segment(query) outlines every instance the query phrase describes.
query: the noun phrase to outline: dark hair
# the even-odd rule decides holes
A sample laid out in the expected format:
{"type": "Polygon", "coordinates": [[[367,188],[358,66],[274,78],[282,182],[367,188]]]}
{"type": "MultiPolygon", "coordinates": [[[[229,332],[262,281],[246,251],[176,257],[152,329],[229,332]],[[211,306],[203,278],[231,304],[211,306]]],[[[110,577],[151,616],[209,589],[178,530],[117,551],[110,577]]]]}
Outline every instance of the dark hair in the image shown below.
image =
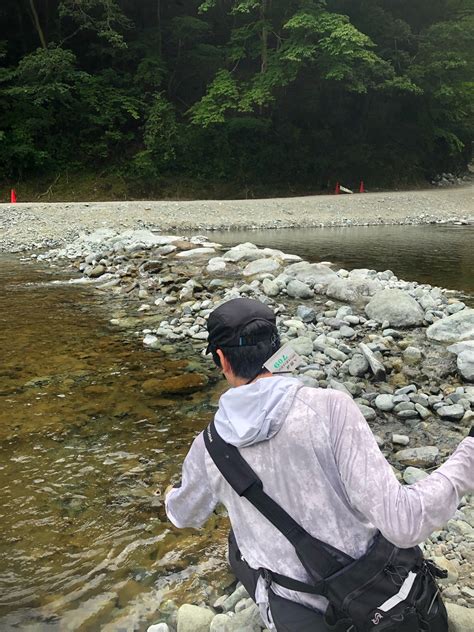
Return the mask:
{"type": "MultiPolygon", "coordinates": [[[[250,340],[254,337],[258,338],[265,337],[265,339],[256,341],[255,344],[246,344],[242,346],[230,347],[220,347],[229,363],[235,375],[243,379],[252,379],[265,372],[263,365],[280,347],[280,341],[278,333],[276,329],[272,332],[269,328],[262,331],[261,323],[249,323],[241,332],[241,338],[250,340]],[[268,336],[264,335],[268,331],[268,336]]],[[[222,365],[215,349],[212,349],[212,356],[215,363],[219,368],[222,365]]]]}

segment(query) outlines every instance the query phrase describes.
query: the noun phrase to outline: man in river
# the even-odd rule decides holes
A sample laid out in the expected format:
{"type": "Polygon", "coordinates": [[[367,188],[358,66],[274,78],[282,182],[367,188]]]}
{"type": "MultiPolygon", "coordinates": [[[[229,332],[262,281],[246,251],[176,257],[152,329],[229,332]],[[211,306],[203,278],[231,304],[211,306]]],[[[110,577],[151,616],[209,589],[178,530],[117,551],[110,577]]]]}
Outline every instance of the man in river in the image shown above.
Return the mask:
{"type": "MultiPolygon", "coordinates": [[[[277,350],[280,344],[274,315],[271,309],[258,301],[241,298],[226,302],[211,313],[208,322],[209,341],[208,349],[231,388],[222,395],[214,420],[216,432],[227,442],[237,447],[242,456],[262,480],[266,493],[282,507],[311,535],[356,559],[365,555],[379,530],[393,545],[406,549],[421,542],[453,516],[463,495],[474,489],[474,436],[464,439],[454,454],[432,474],[411,486],[402,486],[382,454],[366,421],[351,397],[336,390],[306,387],[296,378],[271,374],[263,365],[277,350]]],[[[165,503],[168,517],[175,526],[200,528],[219,502],[227,507],[232,527],[229,543],[229,557],[232,568],[257,603],[266,625],[272,630],[298,632],[329,630],[322,617],[329,603],[324,597],[291,590],[274,582],[269,585],[257,571],[262,568],[305,582],[310,581],[290,542],[246,499],[238,495],[226,481],[206,450],[202,432],[194,440],[183,465],[181,486],[167,490],[165,503]]]]}

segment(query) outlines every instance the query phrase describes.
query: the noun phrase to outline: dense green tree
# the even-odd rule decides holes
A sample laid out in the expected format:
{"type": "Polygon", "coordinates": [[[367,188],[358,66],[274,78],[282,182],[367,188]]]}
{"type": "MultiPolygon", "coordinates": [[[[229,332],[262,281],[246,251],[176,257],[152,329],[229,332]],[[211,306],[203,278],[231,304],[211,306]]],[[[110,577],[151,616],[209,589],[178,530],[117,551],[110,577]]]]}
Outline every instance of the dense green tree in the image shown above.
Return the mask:
{"type": "Polygon", "coordinates": [[[360,178],[384,185],[426,178],[443,169],[462,169],[469,159],[474,129],[474,0],[189,0],[172,3],[160,0],[4,0],[0,9],[3,38],[0,51],[0,180],[9,181],[82,172],[112,173],[139,188],[142,194],[159,194],[163,183],[175,181],[198,184],[202,192],[219,191],[219,182],[236,195],[256,192],[318,190],[339,179],[354,183],[360,178]]]}

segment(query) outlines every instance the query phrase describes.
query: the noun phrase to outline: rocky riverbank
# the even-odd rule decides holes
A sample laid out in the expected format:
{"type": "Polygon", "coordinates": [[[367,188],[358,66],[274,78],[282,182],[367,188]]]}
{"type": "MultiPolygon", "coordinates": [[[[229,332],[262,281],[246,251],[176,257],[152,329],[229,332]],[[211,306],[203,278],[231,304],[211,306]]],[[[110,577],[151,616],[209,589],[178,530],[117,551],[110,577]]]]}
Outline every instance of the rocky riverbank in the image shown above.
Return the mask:
{"type": "Polygon", "coordinates": [[[269,199],[173,201],[51,203],[0,204],[0,251],[22,251],[34,248],[55,247],[75,239],[80,233],[106,227],[120,231],[127,229],[158,228],[162,231],[275,228],[444,223],[474,223],[474,184],[468,183],[462,186],[446,189],[435,188],[418,191],[372,193],[357,195],[328,195],[269,199]]]}
{"type": "MultiPolygon", "coordinates": [[[[189,348],[189,353],[204,353],[207,316],[220,302],[240,296],[255,297],[274,308],[283,341],[289,341],[305,362],[298,372],[300,379],[309,386],[338,389],[351,395],[374,431],[378,443],[400,481],[410,485],[425,476],[451,454],[474,421],[474,310],[467,307],[456,293],[444,289],[400,280],[390,271],[336,269],[329,263],[307,263],[296,256],[246,243],[227,249],[200,236],[185,238],[142,230],[119,233],[109,229],[103,229],[79,238],[63,248],[32,257],[49,262],[66,262],[94,287],[112,294],[123,303],[123,311],[111,319],[111,324],[134,334],[150,349],[174,346],[189,348]]],[[[453,629],[466,632],[474,630],[474,498],[465,496],[455,516],[424,543],[425,552],[449,573],[440,586],[450,605],[453,629]]],[[[210,605],[167,607],[155,632],[177,629],[181,632],[261,630],[257,612],[240,587],[232,595],[210,605]]],[[[206,361],[201,371],[181,375],[173,386],[157,379],[143,387],[164,391],[172,387],[176,392],[199,389],[206,384],[206,361]]]]}

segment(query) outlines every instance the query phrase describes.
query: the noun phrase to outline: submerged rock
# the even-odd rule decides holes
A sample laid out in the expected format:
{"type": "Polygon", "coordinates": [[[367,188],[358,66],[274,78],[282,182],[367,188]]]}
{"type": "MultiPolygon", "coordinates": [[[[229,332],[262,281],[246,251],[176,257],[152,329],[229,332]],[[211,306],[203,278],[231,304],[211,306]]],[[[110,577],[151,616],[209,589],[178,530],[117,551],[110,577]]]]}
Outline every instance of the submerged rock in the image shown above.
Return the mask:
{"type": "Polygon", "coordinates": [[[200,389],[208,383],[208,379],[206,375],[199,373],[193,373],[189,372],[181,375],[169,377],[164,379],[152,378],[145,381],[142,385],[143,390],[150,395],[157,395],[165,393],[172,394],[184,394],[191,393],[200,389]]]}

